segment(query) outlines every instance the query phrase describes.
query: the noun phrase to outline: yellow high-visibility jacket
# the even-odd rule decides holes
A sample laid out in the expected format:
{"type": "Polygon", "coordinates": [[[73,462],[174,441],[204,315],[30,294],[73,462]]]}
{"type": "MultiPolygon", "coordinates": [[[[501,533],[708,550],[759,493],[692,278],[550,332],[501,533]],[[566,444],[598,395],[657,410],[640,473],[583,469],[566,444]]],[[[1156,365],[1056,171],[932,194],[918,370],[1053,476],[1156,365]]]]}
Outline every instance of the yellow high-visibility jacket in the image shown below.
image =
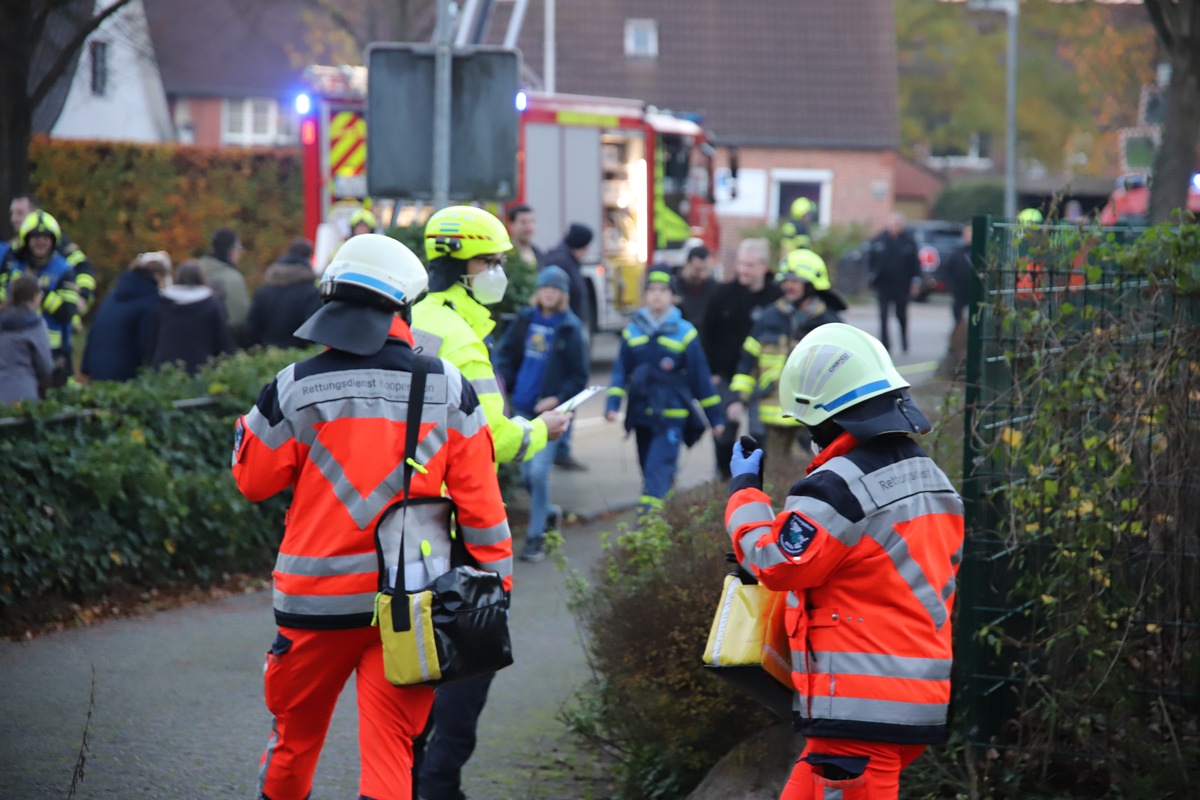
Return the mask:
{"type": "Polygon", "coordinates": [[[495,326],[488,309],[475,301],[464,286],[457,283],[445,291],[430,293],[413,307],[412,327],[417,347],[426,354],[446,359],[459,369],[463,376],[474,388],[493,433],[496,463],[525,461],[547,445],[547,430],[544,422],[537,420],[530,421],[518,416],[506,417],[504,413],[504,401],[484,339],[495,326]]]}

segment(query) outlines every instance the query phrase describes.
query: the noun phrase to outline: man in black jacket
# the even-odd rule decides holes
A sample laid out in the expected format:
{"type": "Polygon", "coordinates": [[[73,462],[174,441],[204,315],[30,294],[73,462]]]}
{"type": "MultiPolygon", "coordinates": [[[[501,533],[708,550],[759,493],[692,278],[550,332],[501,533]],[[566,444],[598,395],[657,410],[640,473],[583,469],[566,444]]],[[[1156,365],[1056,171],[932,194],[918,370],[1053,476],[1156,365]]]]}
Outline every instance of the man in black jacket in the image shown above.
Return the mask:
{"type": "MultiPolygon", "coordinates": [[[[722,291],[709,307],[700,332],[701,344],[710,365],[714,382],[726,409],[738,399],[729,387],[736,373],[743,343],[753,326],[758,310],[773,303],[782,296],[782,291],[770,274],[769,243],[765,238],[744,239],[739,247],[735,268],[735,281],[721,285],[722,291]]],[[[723,436],[714,440],[718,473],[727,481],[734,443],[737,439],[740,419],[730,417],[723,436]]],[[[755,413],[750,416],[753,425],[757,425],[755,413]]]]}
{"type": "Polygon", "coordinates": [[[906,229],[906,218],[901,212],[891,214],[887,228],[875,237],[870,244],[869,263],[870,281],[875,292],[879,308],[881,332],[879,338],[884,347],[890,350],[888,318],[889,308],[893,306],[900,330],[901,345],[904,352],[908,352],[907,303],[916,283],[920,280],[921,271],[917,245],[912,235],[906,229]]]}

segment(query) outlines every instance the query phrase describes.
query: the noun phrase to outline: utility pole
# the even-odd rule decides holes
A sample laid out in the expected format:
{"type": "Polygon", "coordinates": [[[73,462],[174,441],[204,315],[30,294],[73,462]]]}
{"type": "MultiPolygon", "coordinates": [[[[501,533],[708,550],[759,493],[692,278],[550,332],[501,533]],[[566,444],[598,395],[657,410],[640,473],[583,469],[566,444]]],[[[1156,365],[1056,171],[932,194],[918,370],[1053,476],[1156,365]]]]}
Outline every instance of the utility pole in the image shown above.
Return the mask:
{"type": "Polygon", "coordinates": [[[546,0],[545,4],[544,29],[544,55],[543,76],[544,88],[547,93],[554,93],[556,89],[556,0],[546,0]]]}
{"type": "Polygon", "coordinates": [[[438,0],[437,18],[435,38],[435,61],[432,184],[432,200],[435,210],[449,206],[451,134],[452,45],[452,23],[451,0],[438,0]]]}
{"type": "Polygon", "coordinates": [[[1006,103],[1005,171],[1004,192],[1004,214],[1006,218],[1012,219],[1016,217],[1016,171],[1018,158],[1017,147],[1016,103],[1017,89],[1018,31],[1020,0],[967,0],[967,9],[977,11],[1001,11],[1007,15],[1006,103]]]}

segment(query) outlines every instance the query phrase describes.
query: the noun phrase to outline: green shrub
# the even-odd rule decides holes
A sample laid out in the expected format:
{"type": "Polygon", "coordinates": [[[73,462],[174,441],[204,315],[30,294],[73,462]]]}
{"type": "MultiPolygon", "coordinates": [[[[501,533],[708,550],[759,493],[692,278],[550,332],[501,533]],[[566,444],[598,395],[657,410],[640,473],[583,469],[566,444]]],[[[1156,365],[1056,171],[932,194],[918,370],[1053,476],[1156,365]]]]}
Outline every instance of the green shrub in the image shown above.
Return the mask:
{"type": "Polygon", "coordinates": [[[52,597],[78,601],[100,596],[119,584],[153,588],[178,581],[205,583],[227,570],[267,572],[281,531],[286,497],[255,505],[243,499],[229,472],[234,420],[250,408],[263,384],[301,352],[269,350],[219,360],[193,378],[172,368],[161,373],[143,372],[136,381],[74,386],[52,391],[44,401],[15,407],[0,436],[0,467],[7,478],[0,496],[0,628],[18,617],[37,617],[38,606],[52,597]]]}
{"type": "MultiPolygon", "coordinates": [[[[625,528],[607,536],[600,565],[590,580],[574,580],[571,606],[588,634],[586,644],[594,679],[578,692],[576,706],[566,715],[573,731],[615,753],[620,761],[621,797],[633,800],[683,798],[721,757],[748,735],[776,722],[770,713],[702,667],[702,656],[725,575],[733,569],[725,559],[732,546],[724,528],[725,486],[711,484],[668,500],[662,515],[651,515],[636,529],[625,528]]],[[[770,482],[787,487],[799,473],[770,482]]]]}
{"type": "Polygon", "coordinates": [[[995,181],[983,180],[981,181],[961,181],[947,184],[938,196],[931,211],[932,218],[965,223],[970,223],[974,216],[983,215],[1002,216],[1004,207],[1004,185],[995,181]]]}

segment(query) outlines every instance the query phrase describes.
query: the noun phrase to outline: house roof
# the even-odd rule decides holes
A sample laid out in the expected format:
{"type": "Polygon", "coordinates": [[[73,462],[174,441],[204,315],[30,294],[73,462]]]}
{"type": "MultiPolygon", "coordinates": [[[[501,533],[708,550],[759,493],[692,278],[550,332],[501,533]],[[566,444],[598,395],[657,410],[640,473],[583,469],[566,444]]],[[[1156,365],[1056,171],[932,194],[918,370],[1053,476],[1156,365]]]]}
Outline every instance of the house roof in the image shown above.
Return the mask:
{"type": "MultiPolygon", "coordinates": [[[[896,44],[892,0],[807,0],[785,3],[774,0],[592,0],[556,5],[556,90],[560,92],[633,97],[677,112],[698,112],[718,142],[745,146],[871,149],[894,149],[899,140],[896,44]],[[626,19],[653,19],[657,22],[658,56],[654,59],[629,59],[624,53],[626,19]]],[[[519,41],[527,67],[543,76],[544,3],[530,2],[519,41]]],[[[495,44],[502,41],[512,5],[498,3],[487,40],[495,44]]]]}

